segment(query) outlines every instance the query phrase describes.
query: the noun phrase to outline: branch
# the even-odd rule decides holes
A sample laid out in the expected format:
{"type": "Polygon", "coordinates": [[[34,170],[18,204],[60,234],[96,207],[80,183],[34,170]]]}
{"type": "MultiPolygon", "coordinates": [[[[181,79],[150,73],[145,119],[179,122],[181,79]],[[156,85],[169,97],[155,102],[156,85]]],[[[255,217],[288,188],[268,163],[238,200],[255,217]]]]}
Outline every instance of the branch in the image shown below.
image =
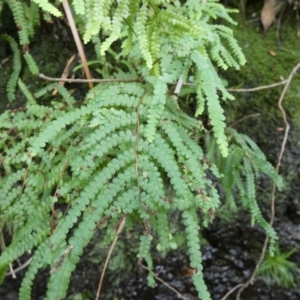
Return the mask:
{"type": "MultiPolygon", "coordinates": [[[[71,10],[69,5],[68,0],[63,0],[62,3],[72,32],[73,36],[75,42],[81,59],[87,79],[91,80],[90,79],[92,78],[86,59],[83,47],[77,30],[71,10]]],[[[92,89],[93,87],[93,85],[91,81],[89,81],[89,88],[92,89]]],[[[63,80],[58,80],[61,81],[63,80]]]]}
{"type": "Polygon", "coordinates": [[[115,78],[109,79],[77,79],[59,78],[49,77],[43,74],[38,74],[39,78],[50,81],[59,82],[78,83],[105,83],[124,82],[142,82],[142,80],[136,79],[113,79],[115,78]]]}
{"type": "Polygon", "coordinates": [[[31,258],[29,259],[23,264],[17,268],[13,270],[11,264],[9,264],[10,266],[10,271],[6,273],[6,276],[8,276],[12,275],[13,278],[16,278],[15,274],[25,268],[29,265],[32,259],[31,258]]]}
{"type": "Polygon", "coordinates": [[[268,85],[256,87],[255,88],[241,89],[230,89],[232,88],[226,89],[226,90],[230,92],[253,92],[257,91],[271,88],[279,86],[287,83],[289,79],[286,79],[286,80],[268,85]]]}
{"type": "MultiPolygon", "coordinates": [[[[140,78],[134,79],[97,79],[92,78],[90,79],[77,79],[57,78],[45,76],[44,74],[38,74],[39,78],[44,79],[50,81],[60,82],[79,83],[104,83],[125,82],[144,82],[144,80],[138,79],[140,78]]],[[[288,79],[280,82],[275,83],[268,85],[253,88],[245,89],[233,89],[229,88],[225,90],[232,92],[253,92],[265,89],[267,89],[279,86],[284,84],[287,83],[288,79]]],[[[191,86],[191,87],[195,86],[195,83],[187,82],[189,83],[182,83],[182,79],[180,78],[178,82],[172,82],[166,83],[170,85],[175,85],[177,86],[174,93],[177,94],[177,90],[181,91],[180,90],[181,86],[191,86]]]]}
{"type": "Polygon", "coordinates": [[[229,127],[233,127],[237,125],[238,123],[242,122],[247,119],[249,118],[256,117],[260,116],[260,113],[253,113],[255,114],[251,114],[240,119],[229,125],[229,127]]]}
{"type": "Polygon", "coordinates": [[[98,300],[100,296],[100,293],[104,277],[108,264],[115,246],[118,239],[125,225],[126,221],[126,217],[124,214],[121,218],[120,224],[118,228],[116,236],[110,248],[104,265],[101,275],[99,283],[95,300],[98,300]]]}

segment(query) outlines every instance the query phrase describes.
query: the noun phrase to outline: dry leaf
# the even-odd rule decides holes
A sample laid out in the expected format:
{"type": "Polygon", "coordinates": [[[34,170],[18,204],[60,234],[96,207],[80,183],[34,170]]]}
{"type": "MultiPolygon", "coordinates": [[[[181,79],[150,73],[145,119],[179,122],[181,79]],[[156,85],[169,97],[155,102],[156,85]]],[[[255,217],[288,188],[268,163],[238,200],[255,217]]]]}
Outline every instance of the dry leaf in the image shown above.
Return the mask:
{"type": "Polygon", "coordinates": [[[182,272],[183,277],[190,277],[194,275],[195,273],[195,269],[189,268],[191,267],[187,267],[183,269],[182,272]]]}
{"type": "Polygon", "coordinates": [[[274,21],[277,13],[276,6],[276,0],[265,0],[265,2],[263,8],[261,12],[261,21],[265,32],[267,31],[274,21]]]}
{"type": "Polygon", "coordinates": [[[269,50],[268,53],[272,56],[276,56],[277,55],[275,51],[271,50],[269,50]]]}

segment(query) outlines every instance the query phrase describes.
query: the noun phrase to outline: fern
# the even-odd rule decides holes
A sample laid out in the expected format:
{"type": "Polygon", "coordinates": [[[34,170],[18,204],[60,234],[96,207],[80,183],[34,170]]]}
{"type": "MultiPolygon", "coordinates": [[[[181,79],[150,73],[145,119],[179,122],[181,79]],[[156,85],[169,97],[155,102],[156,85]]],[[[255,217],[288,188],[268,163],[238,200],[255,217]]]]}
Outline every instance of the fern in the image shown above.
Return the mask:
{"type": "MultiPolygon", "coordinates": [[[[251,139],[230,129],[226,130],[224,113],[220,102],[219,91],[223,100],[234,99],[223,86],[213,62],[223,69],[234,67],[238,69],[246,60],[227,26],[216,25],[213,21],[219,18],[234,23],[223,6],[213,0],[205,1],[188,0],[184,3],[162,0],[149,2],[133,0],[116,2],[109,0],[73,0],[75,16],[84,24],[83,38],[86,43],[92,40],[96,49],[97,63],[106,64],[98,72],[104,77],[135,80],[134,83],[112,83],[94,87],[79,105],[66,89],[58,84],[50,84],[33,95],[25,83],[18,79],[19,70],[17,65],[8,89],[12,100],[17,83],[27,100],[27,105],[16,110],[8,110],[0,116],[1,139],[0,146],[1,177],[0,186],[0,227],[10,227],[13,239],[0,256],[0,278],[4,278],[7,266],[27,251],[32,250],[32,259],[21,286],[20,299],[30,299],[33,280],[40,268],[50,268],[46,299],[65,299],[71,276],[84,250],[97,230],[103,231],[102,246],[108,246],[115,238],[117,225],[126,217],[125,231],[130,231],[138,223],[139,246],[135,253],[152,271],[153,265],[151,250],[154,246],[165,252],[171,247],[171,215],[175,213],[181,217],[186,235],[191,266],[194,270],[193,281],[201,299],[211,299],[203,279],[199,232],[201,226],[207,226],[221,202],[216,183],[221,183],[231,209],[241,206],[249,211],[253,222],[258,223],[271,238],[271,248],[277,238],[276,234],[264,219],[256,199],[255,182],[261,172],[266,173],[281,189],[283,181],[251,139]],[[204,128],[201,122],[183,112],[172,93],[170,86],[181,78],[184,82],[193,81],[196,89],[184,89],[190,100],[196,91],[197,97],[196,115],[200,117],[206,107],[213,129],[214,138],[204,128]],[[56,87],[60,95],[48,106],[39,105],[39,99],[56,87]],[[55,212],[59,204],[70,204],[65,215],[55,212]],[[206,150],[200,147],[198,141],[206,136],[206,150]],[[240,204],[235,199],[236,188],[241,196],[240,204]],[[119,63],[115,67],[111,59],[119,63]]],[[[36,15],[37,7],[8,0],[17,25],[21,24],[23,29],[19,31],[21,45],[27,46],[34,27],[38,22],[36,15]],[[26,21],[25,12],[33,8],[34,22],[26,21]]],[[[46,0],[34,0],[45,12],[59,17],[60,11],[46,0]]],[[[38,73],[38,67],[25,47],[25,59],[32,73],[38,73]]],[[[19,63],[20,55],[12,38],[5,37],[15,52],[15,60],[19,63]]],[[[148,279],[149,285],[154,286],[153,274],[150,270],[148,279]]]]}
{"type": "Polygon", "coordinates": [[[22,45],[28,45],[29,43],[29,39],[28,24],[26,21],[25,14],[22,2],[20,1],[7,1],[8,4],[13,14],[14,20],[18,29],[18,33],[21,46],[22,45]]]}
{"type": "Polygon", "coordinates": [[[273,253],[275,244],[278,238],[276,233],[270,225],[263,217],[256,198],[255,179],[259,177],[261,172],[265,174],[276,184],[278,189],[283,189],[283,184],[282,179],[271,165],[269,162],[267,162],[264,155],[255,143],[248,137],[242,134],[237,133],[235,130],[231,129],[227,132],[232,135],[235,141],[230,145],[230,155],[225,159],[219,154],[215,146],[215,141],[208,137],[206,141],[207,141],[208,152],[207,156],[209,160],[217,165],[219,172],[224,175],[221,179],[222,186],[225,192],[228,203],[231,209],[235,210],[237,206],[234,200],[233,192],[236,186],[240,194],[240,199],[242,206],[250,212],[252,226],[257,222],[266,232],[270,238],[270,243],[269,248],[271,253],[273,253]],[[241,179],[245,176],[245,180],[241,179]]]}
{"type": "MultiPolygon", "coordinates": [[[[140,258],[144,258],[146,261],[149,269],[151,269],[153,268],[153,264],[152,259],[150,252],[150,248],[152,239],[152,236],[150,235],[148,236],[141,236],[140,241],[139,251],[138,256],[140,258]]],[[[148,279],[148,285],[154,287],[155,283],[154,278],[152,272],[149,272],[148,279]]]]}
{"type": "Polygon", "coordinates": [[[0,40],[4,40],[8,42],[13,52],[13,71],[11,74],[7,84],[7,88],[6,88],[8,100],[11,102],[15,100],[15,93],[17,82],[21,69],[21,54],[18,48],[18,46],[14,39],[7,35],[0,35],[0,40]]]}
{"type": "Polygon", "coordinates": [[[39,69],[36,63],[33,58],[30,54],[30,53],[26,52],[23,56],[25,60],[26,61],[29,68],[29,69],[33,75],[37,75],[39,73],[39,69]]]}
{"type": "MultiPolygon", "coordinates": [[[[153,1],[150,6],[148,2],[133,0],[123,1],[116,4],[109,0],[98,1],[90,0],[74,3],[76,13],[85,20],[84,42],[86,43],[97,38],[98,33],[102,31],[108,37],[99,45],[102,57],[107,52],[114,41],[123,38],[123,56],[129,52],[134,56],[133,62],[142,58],[146,63],[147,69],[142,70],[144,77],[155,74],[155,79],[149,79],[155,91],[154,103],[158,103],[150,111],[147,133],[149,142],[153,140],[157,123],[162,114],[166,90],[166,83],[170,81],[177,81],[183,74],[185,79],[188,72],[194,68],[198,98],[198,108],[195,114],[200,115],[204,110],[204,102],[207,98],[209,115],[212,121],[214,133],[223,156],[228,156],[228,145],[224,131],[225,125],[223,112],[215,89],[220,89],[223,95],[223,99],[234,99],[231,95],[226,91],[212,65],[208,53],[218,66],[223,68],[234,67],[238,69],[240,64],[245,64],[245,59],[240,49],[232,35],[232,31],[225,26],[209,24],[209,19],[222,18],[231,23],[235,24],[223,6],[212,0],[200,4],[191,0],[175,8],[166,1],[153,1]],[[167,65],[163,59],[168,56],[173,65],[167,65]],[[169,32],[177,33],[170,40],[169,32]],[[227,42],[232,54],[225,48],[227,42]],[[179,7],[181,13],[177,12],[179,7]]],[[[45,5],[46,1],[36,1],[47,11],[51,12],[49,7],[45,5]]]]}
{"type": "MultiPolygon", "coordinates": [[[[139,158],[140,163],[139,178],[141,191],[140,196],[136,188],[135,160],[134,147],[136,138],[133,133],[137,120],[134,112],[143,92],[143,85],[131,84],[121,84],[117,93],[117,86],[92,90],[93,100],[81,108],[66,112],[43,126],[38,137],[31,140],[31,147],[26,151],[23,147],[25,168],[19,176],[7,177],[8,185],[14,180],[22,181],[26,175],[26,187],[21,194],[24,201],[18,201],[6,185],[5,191],[10,201],[3,209],[3,222],[10,220],[14,211],[19,213],[19,222],[15,218],[14,227],[17,244],[18,230],[21,236],[28,225],[28,238],[33,241],[26,244],[30,247],[43,247],[51,241],[51,251],[56,254],[50,262],[45,256],[41,261],[50,265],[51,269],[55,269],[60,260],[62,243],[70,250],[58,269],[50,277],[47,298],[64,297],[70,275],[79,259],[80,255],[92,236],[97,223],[106,215],[111,216],[116,206],[121,214],[138,214],[141,220],[148,220],[150,227],[157,228],[156,219],[152,218],[151,211],[156,211],[158,207],[183,210],[197,206],[200,202],[193,192],[204,188],[204,182],[211,185],[198,161],[193,158],[193,153],[198,146],[188,135],[184,128],[178,125],[173,128],[172,123],[166,125],[161,121],[161,133],[157,133],[152,144],[147,143],[147,115],[153,101],[147,91],[139,111],[140,115],[139,158]],[[41,201],[42,219],[49,219],[49,211],[54,203],[58,201],[58,193],[60,198],[68,199],[73,204],[66,217],[59,222],[50,239],[43,240],[36,234],[30,234],[32,224],[37,224],[37,220],[31,223],[31,219],[26,218],[27,213],[36,206],[35,201],[41,201]],[[170,204],[162,200],[167,197],[163,183],[164,173],[169,177],[174,190],[174,203],[170,204]],[[183,178],[184,164],[188,166],[191,173],[188,177],[193,183],[192,190],[183,178]],[[70,229],[78,222],[80,215],[82,219],[66,244],[64,244],[70,229]],[[177,150],[180,155],[177,163],[172,152],[177,150]],[[62,282],[60,290],[54,289],[58,282],[62,282]],[[57,149],[67,149],[63,156],[57,149]],[[73,176],[66,174],[66,165],[73,176]],[[165,171],[161,174],[156,164],[165,171]],[[109,108],[115,102],[116,108],[109,108]],[[83,187],[79,193],[74,190],[83,187]],[[37,184],[38,180],[42,180],[43,184],[37,184]],[[114,158],[107,161],[108,155],[114,158]],[[126,193],[122,192],[126,185],[126,193]],[[200,175],[203,180],[197,180],[200,175]],[[57,192],[51,193],[54,188],[57,192]],[[51,166],[55,161],[55,167],[51,166]],[[92,208],[93,214],[89,214],[92,208]]],[[[199,125],[186,117],[182,119],[168,111],[168,115],[189,128],[193,124],[196,131],[199,125]]],[[[9,248],[0,260],[3,265],[14,260],[21,252],[8,255],[9,248]]],[[[150,255],[140,250],[151,269],[150,255]]],[[[32,263],[38,265],[41,258],[33,256],[32,263]]],[[[168,106],[174,107],[174,100],[168,98],[168,106]]],[[[7,173],[15,161],[11,161],[6,167],[7,173]]],[[[31,102],[36,111],[43,111],[31,102]]],[[[29,287],[25,285],[21,289],[28,292],[29,287]]],[[[12,249],[17,246],[12,242],[12,249]]],[[[153,284],[153,277],[148,278],[153,284]]],[[[45,237],[44,230],[40,233],[45,237]]]]}
{"type": "Polygon", "coordinates": [[[186,228],[185,230],[187,237],[187,244],[189,249],[190,263],[191,268],[193,268],[195,273],[193,276],[193,282],[198,292],[200,299],[207,300],[211,299],[210,295],[204,282],[202,268],[203,270],[202,264],[201,253],[200,249],[199,228],[197,224],[197,214],[192,210],[187,210],[182,214],[184,224],[186,228]]]}
{"type": "Polygon", "coordinates": [[[49,3],[49,1],[45,0],[32,0],[36,3],[37,3],[39,7],[40,7],[47,12],[54,15],[54,16],[59,17],[62,15],[61,13],[56,7],[49,3]]]}
{"type": "Polygon", "coordinates": [[[136,25],[136,32],[138,32],[138,40],[140,47],[141,50],[146,62],[148,68],[151,69],[153,65],[153,59],[150,50],[149,36],[148,36],[146,28],[146,24],[148,19],[148,7],[146,3],[144,2],[137,16],[136,25]]]}

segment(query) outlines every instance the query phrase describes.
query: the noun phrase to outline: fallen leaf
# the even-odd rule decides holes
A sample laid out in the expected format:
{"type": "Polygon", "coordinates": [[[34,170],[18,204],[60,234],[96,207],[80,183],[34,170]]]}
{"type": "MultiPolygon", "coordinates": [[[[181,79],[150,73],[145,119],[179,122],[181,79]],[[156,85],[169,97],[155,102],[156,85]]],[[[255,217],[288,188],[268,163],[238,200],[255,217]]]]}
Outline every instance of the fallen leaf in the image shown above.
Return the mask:
{"type": "Polygon", "coordinates": [[[275,51],[271,50],[269,50],[268,53],[272,56],[276,56],[277,54],[275,51]]]}
{"type": "Polygon", "coordinates": [[[194,269],[190,268],[191,267],[187,267],[183,269],[182,272],[183,277],[190,277],[194,275],[195,273],[194,269]]]}

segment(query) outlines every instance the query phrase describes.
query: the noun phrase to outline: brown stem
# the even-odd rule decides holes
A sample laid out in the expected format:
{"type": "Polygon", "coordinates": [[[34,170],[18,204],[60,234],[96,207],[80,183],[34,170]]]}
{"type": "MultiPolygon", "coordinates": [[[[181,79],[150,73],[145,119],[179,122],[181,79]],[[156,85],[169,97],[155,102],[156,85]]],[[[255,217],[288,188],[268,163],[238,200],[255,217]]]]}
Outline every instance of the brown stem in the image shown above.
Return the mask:
{"type": "Polygon", "coordinates": [[[95,300],[98,300],[100,296],[100,293],[104,277],[108,264],[112,254],[113,250],[120,235],[125,225],[126,221],[126,217],[127,216],[123,215],[119,226],[117,232],[117,234],[110,248],[104,265],[101,275],[99,283],[95,300]]]}
{"type": "Polygon", "coordinates": [[[169,289],[176,293],[179,298],[185,300],[186,300],[188,299],[181,294],[181,293],[171,286],[166,282],[159,277],[153,272],[148,268],[141,263],[138,264],[144,269],[153,274],[154,277],[169,289]]]}
{"type": "MultiPolygon", "coordinates": [[[[93,79],[95,78],[87,79],[77,79],[59,78],[49,77],[43,74],[38,74],[39,78],[45,79],[45,80],[58,82],[88,83],[90,82],[95,83],[104,83],[125,82],[145,82],[139,78],[135,79],[117,79],[113,78],[109,79],[93,79]]],[[[253,92],[257,91],[271,88],[276,87],[282,85],[286,83],[288,79],[279,82],[268,85],[245,89],[234,89],[230,88],[226,89],[227,91],[232,92],[253,92]]],[[[191,87],[195,86],[195,84],[190,82],[186,83],[182,83],[182,86],[191,86],[191,87]]],[[[166,84],[174,85],[178,85],[178,82],[169,82],[166,84]]]]}
{"type": "MultiPolygon", "coordinates": [[[[73,36],[75,42],[81,59],[87,79],[90,80],[92,79],[89,68],[87,63],[86,58],[82,44],[82,43],[79,36],[74,20],[68,1],[69,0],[63,0],[62,4],[64,9],[70,26],[73,36]]],[[[91,89],[93,88],[93,84],[92,82],[88,82],[90,90],[91,89]]]]}

